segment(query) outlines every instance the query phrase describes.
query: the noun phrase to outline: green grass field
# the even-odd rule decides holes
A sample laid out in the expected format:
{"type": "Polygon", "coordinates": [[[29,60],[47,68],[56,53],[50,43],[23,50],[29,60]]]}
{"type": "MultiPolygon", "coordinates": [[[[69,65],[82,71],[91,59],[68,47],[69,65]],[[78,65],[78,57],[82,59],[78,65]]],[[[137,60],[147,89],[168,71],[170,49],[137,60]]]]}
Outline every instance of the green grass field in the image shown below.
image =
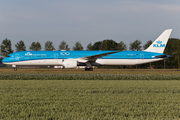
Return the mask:
{"type": "Polygon", "coordinates": [[[0,69],[0,73],[80,73],[80,74],[84,73],[99,74],[103,74],[101,73],[106,74],[178,74],[180,73],[180,69],[95,69],[92,71],[86,71],[83,69],[18,69],[17,71],[13,71],[15,70],[11,68],[12,69],[0,69]]]}
{"type": "Polygon", "coordinates": [[[39,119],[43,120],[46,119],[48,120],[53,119],[76,119],[80,120],[89,119],[153,119],[180,119],[180,81],[176,80],[158,80],[154,81],[148,80],[130,80],[126,81],[120,80],[0,80],[0,119],[32,119],[30,120],[39,119]]]}

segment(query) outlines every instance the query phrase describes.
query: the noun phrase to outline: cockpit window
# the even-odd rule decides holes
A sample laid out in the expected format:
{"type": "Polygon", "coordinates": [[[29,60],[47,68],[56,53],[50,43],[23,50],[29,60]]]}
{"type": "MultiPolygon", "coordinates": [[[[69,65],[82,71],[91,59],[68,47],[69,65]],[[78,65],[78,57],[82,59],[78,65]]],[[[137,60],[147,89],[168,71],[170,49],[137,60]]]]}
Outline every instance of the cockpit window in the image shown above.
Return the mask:
{"type": "Polygon", "coordinates": [[[11,56],[6,56],[9,57],[11,56]]]}

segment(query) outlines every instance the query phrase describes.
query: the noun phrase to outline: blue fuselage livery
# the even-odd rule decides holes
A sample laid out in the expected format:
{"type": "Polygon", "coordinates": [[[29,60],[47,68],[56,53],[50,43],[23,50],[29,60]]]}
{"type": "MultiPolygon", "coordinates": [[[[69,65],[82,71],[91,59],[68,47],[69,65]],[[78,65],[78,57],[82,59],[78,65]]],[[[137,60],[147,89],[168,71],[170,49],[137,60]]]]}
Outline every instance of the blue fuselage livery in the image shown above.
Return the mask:
{"type": "MultiPolygon", "coordinates": [[[[6,58],[3,59],[3,63],[7,63],[6,64],[10,63],[14,63],[19,64],[17,63],[21,61],[21,62],[38,60],[40,64],[44,65],[46,65],[41,63],[42,60],[52,60],[56,59],[61,60],[74,59],[78,59],[90,56],[93,56],[99,54],[107,53],[112,52],[116,52],[114,51],[22,51],[18,52],[9,54],[6,58]]],[[[114,53],[106,56],[102,56],[102,57],[97,59],[97,60],[102,59],[106,60],[111,59],[127,59],[125,60],[134,59],[138,60],[151,59],[159,59],[154,56],[158,56],[163,55],[165,54],[157,53],[142,51],[119,51],[121,52],[114,53]]],[[[133,65],[137,63],[127,63],[129,64],[124,63],[124,64],[119,63],[117,64],[124,65],[133,65]]],[[[51,65],[59,65],[57,64],[51,63],[53,64],[51,65]]]]}
{"type": "Polygon", "coordinates": [[[61,66],[64,68],[75,68],[78,66],[86,66],[85,70],[93,70],[91,66],[106,65],[133,65],[142,64],[146,63],[153,62],[165,59],[169,57],[169,55],[167,55],[163,54],[164,49],[169,37],[172,30],[170,29],[163,32],[158,39],[153,42],[146,50],[142,51],[117,51],[119,50],[111,51],[22,51],[9,54],[8,56],[4,58],[2,62],[6,64],[12,65],[17,71],[16,66],[19,65],[48,65],[46,66],[52,65],[57,66],[61,66]]]}

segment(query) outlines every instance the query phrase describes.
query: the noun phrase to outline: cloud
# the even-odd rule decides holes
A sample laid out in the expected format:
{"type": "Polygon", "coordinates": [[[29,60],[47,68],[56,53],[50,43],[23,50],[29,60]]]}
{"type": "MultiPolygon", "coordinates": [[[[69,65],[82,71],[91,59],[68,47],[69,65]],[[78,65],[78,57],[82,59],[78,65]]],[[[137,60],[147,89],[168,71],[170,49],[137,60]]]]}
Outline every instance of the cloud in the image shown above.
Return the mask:
{"type": "MultiPolygon", "coordinates": [[[[113,39],[119,42],[121,40],[126,40],[125,42],[129,43],[136,39],[144,40],[149,38],[149,33],[153,32],[157,33],[157,35],[167,27],[173,27],[171,26],[179,27],[179,22],[180,18],[178,14],[180,11],[180,6],[177,4],[170,4],[166,2],[139,0],[115,0],[111,1],[107,0],[99,0],[97,1],[93,0],[89,1],[79,0],[75,1],[71,0],[65,1],[57,0],[45,2],[41,0],[39,1],[35,1],[23,2],[18,0],[18,3],[14,2],[9,2],[0,5],[0,21],[2,25],[0,29],[2,31],[0,34],[1,40],[7,37],[11,39],[21,40],[27,40],[24,42],[28,42],[27,47],[32,40],[41,42],[44,45],[44,41],[51,40],[55,45],[59,44],[63,40],[70,44],[70,47],[73,46],[76,41],[80,41],[85,47],[89,42],[93,43],[97,41],[109,38],[109,39],[113,39]]],[[[18,41],[12,41],[16,43],[18,41]]]]}
{"type": "MultiPolygon", "coordinates": [[[[152,1],[148,1],[134,0],[136,1],[132,0],[129,0],[125,1],[118,1],[110,5],[104,6],[107,7],[107,6],[112,9],[109,10],[113,12],[116,11],[131,12],[135,13],[140,12],[140,13],[150,11],[164,10],[168,12],[180,12],[180,5],[176,4],[172,4],[172,2],[170,3],[164,2],[160,2],[160,3],[156,1],[157,2],[152,1]]],[[[180,3],[179,1],[178,3],[180,3]]],[[[104,7],[103,9],[105,9],[104,7]]]]}
{"type": "Polygon", "coordinates": [[[178,13],[180,12],[180,5],[160,5],[159,8],[168,12],[175,13],[173,12],[178,13]]]}
{"type": "Polygon", "coordinates": [[[13,22],[13,19],[10,18],[6,16],[1,14],[0,17],[0,22],[2,23],[7,22],[5,23],[9,22],[13,22]]]}

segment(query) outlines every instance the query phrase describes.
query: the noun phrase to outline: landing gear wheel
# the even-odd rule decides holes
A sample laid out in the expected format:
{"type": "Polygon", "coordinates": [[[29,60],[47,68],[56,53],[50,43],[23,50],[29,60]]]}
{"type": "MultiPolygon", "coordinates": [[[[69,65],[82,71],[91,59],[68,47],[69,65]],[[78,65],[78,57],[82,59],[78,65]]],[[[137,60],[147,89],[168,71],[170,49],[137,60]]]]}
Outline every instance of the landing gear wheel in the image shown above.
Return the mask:
{"type": "Polygon", "coordinates": [[[17,71],[17,68],[14,68],[14,71],[17,71]]]}
{"type": "Polygon", "coordinates": [[[93,71],[93,68],[85,68],[85,71],[93,71]]]}
{"type": "Polygon", "coordinates": [[[89,68],[89,71],[93,71],[93,68],[89,68]]]}

